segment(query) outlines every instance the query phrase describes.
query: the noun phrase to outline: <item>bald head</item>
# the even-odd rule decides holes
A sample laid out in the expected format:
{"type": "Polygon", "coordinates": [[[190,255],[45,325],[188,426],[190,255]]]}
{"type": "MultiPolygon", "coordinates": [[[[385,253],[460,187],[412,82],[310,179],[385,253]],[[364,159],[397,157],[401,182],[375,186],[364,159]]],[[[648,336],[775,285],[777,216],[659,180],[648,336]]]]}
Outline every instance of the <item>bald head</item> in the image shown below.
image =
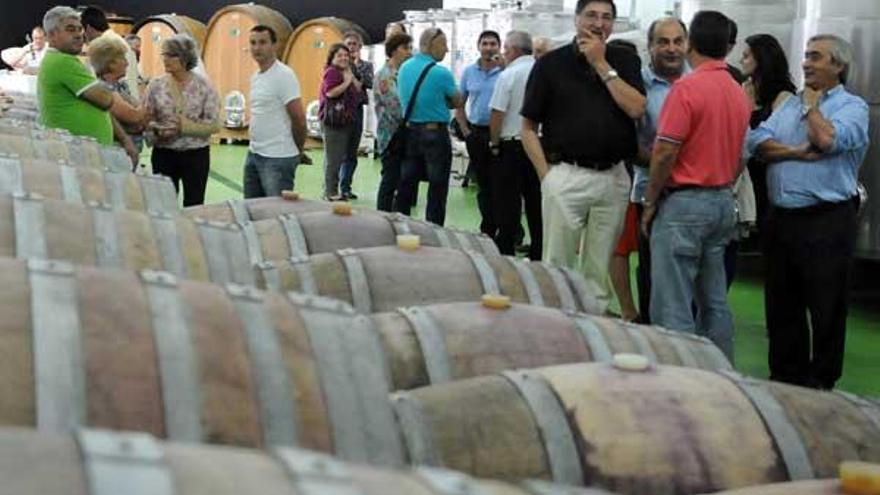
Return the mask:
{"type": "Polygon", "coordinates": [[[648,36],[649,50],[651,58],[651,66],[656,75],[665,78],[677,78],[684,72],[685,55],[687,47],[687,28],[680,19],[668,17],[655,20],[648,29],[648,36]]]}
{"type": "Polygon", "coordinates": [[[535,58],[540,58],[552,49],[552,43],[550,39],[546,37],[537,37],[533,39],[533,54],[535,58]]]}

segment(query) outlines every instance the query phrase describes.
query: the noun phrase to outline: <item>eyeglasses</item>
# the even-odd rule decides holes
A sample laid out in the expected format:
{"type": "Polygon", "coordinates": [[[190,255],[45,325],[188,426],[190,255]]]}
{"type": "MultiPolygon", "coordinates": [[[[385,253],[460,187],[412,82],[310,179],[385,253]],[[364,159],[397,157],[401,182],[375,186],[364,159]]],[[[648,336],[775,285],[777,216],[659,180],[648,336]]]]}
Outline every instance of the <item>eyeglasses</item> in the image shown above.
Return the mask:
{"type": "Polygon", "coordinates": [[[608,13],[601,13],[593,11],[589,11],[580,15],[585,19],[592,22],[600,21],[606,23],[613,23],[614,19],[613,15],[608,13]]]}

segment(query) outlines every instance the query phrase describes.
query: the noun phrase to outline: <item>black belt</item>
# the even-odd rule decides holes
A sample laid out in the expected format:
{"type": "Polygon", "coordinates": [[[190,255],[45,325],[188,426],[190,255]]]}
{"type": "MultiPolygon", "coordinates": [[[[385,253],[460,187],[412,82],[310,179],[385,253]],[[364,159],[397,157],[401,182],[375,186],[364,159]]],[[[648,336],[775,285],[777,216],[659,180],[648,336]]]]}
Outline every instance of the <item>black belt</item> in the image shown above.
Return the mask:
{"type": "Polygon", "coordinates": [[[729,184],[713,186],[707,186],[692,184],[686,184],[684,185],[668,186],[664,188],[664,193],[668,195],[678,192],[692,190],[696,190],[719,191],[724,190],[731,189],[731,185],[729,184]]]}
{"type": "Polygon", "coordinates": [[[598,161],[585,158],[549,152],[551,153],[547,153],[547,159],[550,164],[562,162],[573,164],[581,168],[603,171],[610,169],[620,162],[614,161],[598,161]]]}
{"type": "Polygon", "coordinates": [[[773,206],[771,210],[774,214],[787,215],[807,215],[832,211],[838,208],[853,205],[857,210],[860,202],[860,197],[857,195],[849,199],[839,202],[822,202],[805,207],[797,208],[785,208],[773,206]]]}
{"type": "Polygon", "coordinates": [[[472,129],[483,131],[489,131],[489,126],[478,125],[469,123],[469,127],[472,129]]]}
{"type": "Polygon", "coordinates": [[[407,127],[412,128],[424,128],[430,130],[437,130],[442,129],[446,127],[446,122],[438,122],[416,123],[411,122],[407,123],[407,127]]]}

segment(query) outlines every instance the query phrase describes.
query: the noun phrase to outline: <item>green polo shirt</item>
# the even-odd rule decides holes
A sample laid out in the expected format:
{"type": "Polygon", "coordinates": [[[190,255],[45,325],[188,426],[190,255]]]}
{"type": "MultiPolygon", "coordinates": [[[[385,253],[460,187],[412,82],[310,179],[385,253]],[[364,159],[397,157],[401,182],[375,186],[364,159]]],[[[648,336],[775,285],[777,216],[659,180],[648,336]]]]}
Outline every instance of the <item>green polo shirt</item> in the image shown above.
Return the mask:
{"type": "Polygon", "coordinates": [[[89,69],[75,56],[49,48],[43,60],[38,76],[37,87],[40,117],[43,124],[47,127],[65,129],[74,135],[94,137],[102,144],[109,145],[113,144],[113,130],[109,112],[101,109],[84,100],[81,95],[99,82],[89,69]]]}

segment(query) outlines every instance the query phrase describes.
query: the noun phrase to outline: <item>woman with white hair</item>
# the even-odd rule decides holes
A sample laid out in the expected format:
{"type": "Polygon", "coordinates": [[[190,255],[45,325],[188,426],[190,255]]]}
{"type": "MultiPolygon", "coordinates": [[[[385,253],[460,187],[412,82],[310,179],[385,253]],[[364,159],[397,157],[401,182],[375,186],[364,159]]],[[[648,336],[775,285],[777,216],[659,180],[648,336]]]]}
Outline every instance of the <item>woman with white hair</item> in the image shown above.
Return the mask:
{"type": "Polygon", "coordinates": [[[203,204],[210,163],[210,136],[219,130],[219,95],[207,80],[192,71],[199,64],[195,41],[190,36],[178,34],[163,41],[160,54],[167,74],[153,80],[148,87],[145,102],[149,120],[148,137],[154,144],[152,155],[153,173],[169,176],[178,191],[182,181],[184,190],[183,207],[203,204]]]}
{"type": "Polygon", "coordinates": [[[125,132],[131,138],[139,154],[143,147],[144,122],[146,114],[143,108],[139,107],[125,79],[127,73],[128,63],[126,56],[127,50],[127,45],[122,39],[115,37],[102,36],[89,43],[88,52],[89,61],[102,85],[110,91],[118,93],[128,105],[115,105],[111,109],[111,115],[117,119],[122,126],[125,132]]]}

